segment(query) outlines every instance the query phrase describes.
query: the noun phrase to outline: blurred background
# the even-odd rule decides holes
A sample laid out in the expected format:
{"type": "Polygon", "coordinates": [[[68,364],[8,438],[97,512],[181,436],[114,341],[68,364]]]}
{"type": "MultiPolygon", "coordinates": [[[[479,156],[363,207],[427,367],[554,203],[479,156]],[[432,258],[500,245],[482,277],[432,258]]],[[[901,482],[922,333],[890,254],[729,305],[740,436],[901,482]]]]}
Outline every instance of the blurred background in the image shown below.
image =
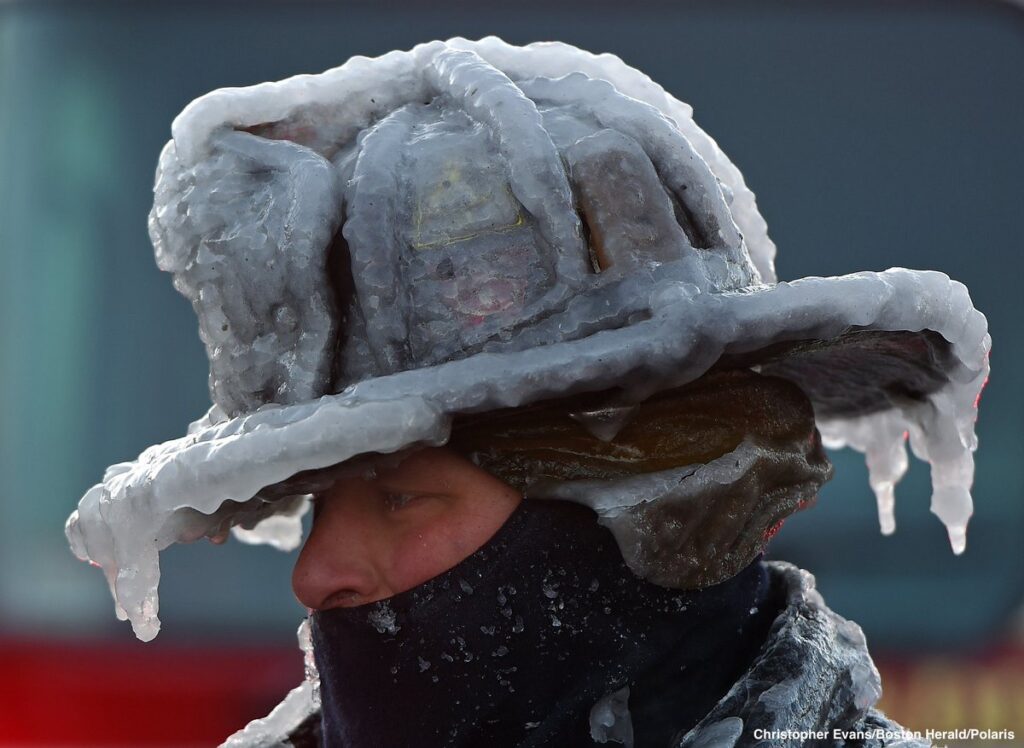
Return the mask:
{"type": "Polygon", "coordinates": [[[515,44],[555,38],[598,52],[613,52],[695,107],[695,117],[743,170],[779,247],[780,279],[902,266],[942,270],[965,283],[988,320],[995,345],[978,427],[976,506],[965,555],[953,557],[940,522],[930,514],[928,468],[916,462],[897,492],[897,534],[881,537],[862,458],[854,453],[835,453],[836,475],[813,510],[788,521],[769,553],[812,570],[830,607],[862,624],[884,676],[884,709],[909,728],[1013,728],[1024,743],[1024,390],[1022,218],[1024,214],[1024,13],[1015,5],[980,1],[864,0],[515,3],[211,2],[0,2],[0,745],[212,745],[271,708],[302,676],[294,635],[303,613],[289,591],[292,555],[237,544],[173,547],[162,555],[161,636],[145,646],[116,617],[101,573],[73,559],[62,533],[65,517],[108,464],[133,458],[150,444],[179,436],[208,406],[206,363],[192,310],[155,266],[146,230],[154,167],[174,116],[192,99],[213,89],[324,71],[355,54],[375,55],[435,38],[496,34],[515,44]]]}

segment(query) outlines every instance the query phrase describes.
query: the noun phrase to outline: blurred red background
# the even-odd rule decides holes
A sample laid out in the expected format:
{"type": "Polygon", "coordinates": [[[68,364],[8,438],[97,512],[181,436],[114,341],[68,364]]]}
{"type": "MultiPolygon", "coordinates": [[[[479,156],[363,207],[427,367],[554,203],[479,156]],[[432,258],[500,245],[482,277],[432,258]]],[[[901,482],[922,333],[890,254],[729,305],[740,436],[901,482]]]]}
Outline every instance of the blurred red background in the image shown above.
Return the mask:
{"type": "MultiPolygon", "coordinates": [[[[50,641],[0,640],[0,746],[79,746],[83,748],[125,746],[215,746],[249,721],[266,715],[302,677],[302,657],[298,649],[255,647],[187,648],[132,642],[115,645],[57,644],[50,641]]],[[[974,655],[907,658],[876,656],[885,692],[880,707],[909,730],[953,730],[967,726],[983,730],[1013,730],[1024,743],[1024,640],[998,644],[974,655]]]]}

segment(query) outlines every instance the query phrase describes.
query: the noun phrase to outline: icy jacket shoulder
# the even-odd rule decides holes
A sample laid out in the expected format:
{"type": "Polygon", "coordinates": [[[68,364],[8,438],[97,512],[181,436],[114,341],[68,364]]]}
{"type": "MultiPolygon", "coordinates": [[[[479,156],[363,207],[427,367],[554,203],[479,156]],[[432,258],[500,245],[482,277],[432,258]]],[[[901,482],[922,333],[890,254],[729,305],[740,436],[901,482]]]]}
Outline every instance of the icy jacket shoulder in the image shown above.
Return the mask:
{"type": "Polygon", "coordinates": [[[829,609],[815,587],[813,575],[785,562],[768,562],[773,587],[785,598],[785,604],[772,626],[767,639],[747,672],[705,718],[674,744],[671,748],[730,748],[820,746],[851,748],[880,748],[897,745],[901,748],[926,748],[932,742],[915,739],[901,727],[873,707],[881,695],[880,676],[868,652],[862,629],[829,609]]]}

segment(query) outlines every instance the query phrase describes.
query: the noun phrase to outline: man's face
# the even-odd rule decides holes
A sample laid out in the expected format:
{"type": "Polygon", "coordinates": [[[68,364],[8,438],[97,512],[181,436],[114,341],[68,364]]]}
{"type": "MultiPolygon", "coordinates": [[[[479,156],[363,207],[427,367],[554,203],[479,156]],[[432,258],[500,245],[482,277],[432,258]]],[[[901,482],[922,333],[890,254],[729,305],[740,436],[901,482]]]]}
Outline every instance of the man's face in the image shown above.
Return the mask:
{"type": "Polygon", "coordinates": [[[292,588],[300,603],[313,610],[355,606],[381,600],[413,588],[452,568],[484,545],[504,523],[522,499],[517,491],[455,452],[445,448],[425,448],[411,454],[394,467],[383,462],[367,476],[355,475],[339,479],[330,489],[317,497],[313,526],[293,569],[292,588]]]}

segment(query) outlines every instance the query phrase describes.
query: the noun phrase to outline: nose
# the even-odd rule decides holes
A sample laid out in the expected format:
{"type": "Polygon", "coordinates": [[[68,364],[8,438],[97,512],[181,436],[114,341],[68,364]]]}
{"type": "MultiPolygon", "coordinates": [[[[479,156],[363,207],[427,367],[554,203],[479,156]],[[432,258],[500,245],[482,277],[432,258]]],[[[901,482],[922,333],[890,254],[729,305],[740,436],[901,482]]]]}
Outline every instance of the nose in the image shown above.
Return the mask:
{"type": "Polygon", "coordinates": [[[316,519],[293,569],[292,584],[294,595],[304,607],[315,610],[358,605],[389,597],[384,581],[374,561],[373,539],[374,531],[358,513],[339,511],[322,511],[316,519]]]}

